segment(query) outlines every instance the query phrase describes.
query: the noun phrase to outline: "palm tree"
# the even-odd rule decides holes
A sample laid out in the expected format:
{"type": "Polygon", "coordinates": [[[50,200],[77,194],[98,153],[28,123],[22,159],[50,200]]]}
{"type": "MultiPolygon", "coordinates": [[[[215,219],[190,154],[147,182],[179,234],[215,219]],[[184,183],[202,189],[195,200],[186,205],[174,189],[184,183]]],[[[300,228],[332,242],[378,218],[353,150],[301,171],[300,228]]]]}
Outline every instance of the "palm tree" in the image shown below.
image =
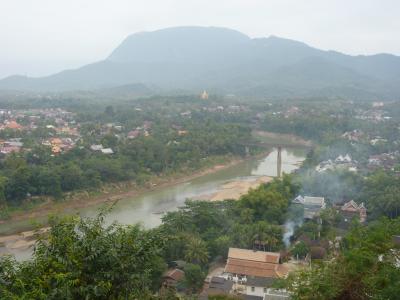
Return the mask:
{"type": "Polygon", "coordinates": [[[190,238],[186,246],[185,253],[185,260],[192,263],[199,264],[206,264],[208,261],[209,255],[206,243],[201,239],[196,237],[191,237],[193,238],[190,238]]]}
{"type": "Polygon", "coordinates": [[[241,215],[240,216],[243,223],[247,224],[251,224],[253,220],[253,214],[254,214],[252,209],[246,208],[241,211],[241,215]]]}

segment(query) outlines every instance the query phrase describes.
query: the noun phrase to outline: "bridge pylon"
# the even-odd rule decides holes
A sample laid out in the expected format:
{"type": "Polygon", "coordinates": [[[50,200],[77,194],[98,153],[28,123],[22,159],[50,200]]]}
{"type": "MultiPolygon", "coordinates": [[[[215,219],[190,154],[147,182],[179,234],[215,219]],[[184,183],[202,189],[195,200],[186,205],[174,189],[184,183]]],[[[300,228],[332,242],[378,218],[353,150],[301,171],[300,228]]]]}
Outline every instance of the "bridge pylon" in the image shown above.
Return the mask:
{"type": "Polygon", "coordinates": [[[277,177],[280,178],[282,174],[282,146],[278,146],[277,149],[278,153],[277,151],[277,177]]]}

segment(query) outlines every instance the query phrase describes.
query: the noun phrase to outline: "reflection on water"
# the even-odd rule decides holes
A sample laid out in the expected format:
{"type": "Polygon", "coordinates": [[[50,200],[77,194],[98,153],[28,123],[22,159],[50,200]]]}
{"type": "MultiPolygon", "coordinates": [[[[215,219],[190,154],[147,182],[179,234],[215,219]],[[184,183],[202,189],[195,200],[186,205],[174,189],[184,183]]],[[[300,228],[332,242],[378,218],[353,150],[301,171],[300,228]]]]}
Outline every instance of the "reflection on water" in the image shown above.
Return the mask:
{"type": "MultiPolygon", "coordinates": [[[[259,159],[253,158],[231,167],[182,183],[152,191],[146,192],[141,195],[121,200],[115,205],[113,209],[107,216],[106,222],[109,223],[116,221],[124,224],[132,224],[139,223],[148,228],[156,226],[160,224],[162,215],[168,211],[172,211],[183,205],[186,199],[195,198],[201,195],[215,193],[226,181],[239,180],[247,180],[251,177],[268,176],[276,176],[277,172],[277,150],[275,149],[263,158],[259,159]]],[[[299,167],[300,162],[304,160],[305,156],[305,150],[296,149],[295,151],[282,149],[282,171],[288,173],[299,167]]],[[[31,255],[32,249],[13,249],[12,248],[0,248],[0,253],[8,252],[14,254],[17,259],[25,259],[31,255]]],[[[94,216],[104,204],[98,206],[90,207],[83,209],[78,212],[83,216],[94,216]]],[[[1,226],[17,226],[14,224],[4,224],[1,226]]]]}
{"type": "MultiPolygon", "coordinates": [[[[121,223],[128,224],[140,223],[146,227],[153,227],[161,224],[161,217],[164,212],[175,210],[184,204],[185,200],[191,198],[195,198],[201,195],[215,193],[225,182],[233,180],[246,180],[250,177],[267,175],[268,176],[276,176],[277,172],[277,150],[273,150],[272,152],[262,159],[251,159],[226,169],[194,179],[190,181],[143,194],[129,199],[125,199],[117,204],[107,218],[107,222],[117,221],[121,223]]],[[[304,151],[301,153],[283,149],[282,152],[282,171],[288,173],[298,168],[300,162],[304,159],[305,155],[304,151]]],[[[94,216],[99,209],[91,207],[81,212],[84,216],[94,216]]]]}

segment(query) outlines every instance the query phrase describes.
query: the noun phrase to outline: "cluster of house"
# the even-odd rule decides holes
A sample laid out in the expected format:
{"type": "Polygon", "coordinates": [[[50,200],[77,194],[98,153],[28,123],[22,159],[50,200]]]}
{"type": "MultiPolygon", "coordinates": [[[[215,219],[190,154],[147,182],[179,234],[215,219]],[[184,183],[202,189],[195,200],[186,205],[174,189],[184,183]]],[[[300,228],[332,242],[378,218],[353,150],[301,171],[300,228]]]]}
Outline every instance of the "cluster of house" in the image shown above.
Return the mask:
{"type": "MultiPolygon", "coordinates": [[[[207,278],[201,293],[198,299],[208,299],[209,296],[222,295],[228,295],[235,296],[239,299],[266,300],[285,300],[290,298],[290,293],[285,290],[273,288],[273,284],[277,279],[287,277],[289,270],[288,264],[282,263],[280,252],[269,252],[254,250],[234,248],[230,248],[225,266],[221,272],[207,278]]],[[[167,271],[163,277],[163,285],[176,288],[183,279],[185,275],[181,267],[178,266],[167,271]]]]}
{"type": "Polygon", "coordinates": [[[364,142],[368,143],[373,146],[386,143],[388,142],[387,139],[383,138],[379,136],[372,136],[372,137],[362,131],[358,129],[353,130],[345,132],[342,136],[342,138],[344,138],[352,142],[364,142]]]}
{"type": "Polygon", "coordinates": [[[345,169],[350,171],[357,172],[357,170],[358,162],[352,159],[350,155],[348,154],[344,154],[346,155],[339,155],[336,159],[332,160],[331,159],[324,161],[323,161],[314,168],[318,172],[324,172],[328,170],[335,170],[340,169],[344,170],[345,169]]]}
{"type": "MultiPolygon", "coordinates": [[[[372,170],[382,168],[386,170],[390,170],[394,171],[396,166],[400,163],[400,151],[392,151],[392,152],[376,154],[370,156],[366,165],[361,166],[368,170],[372,170]]],[[[368,144],[372,146],[377,146],[387,144],[388,140],[380,136],[370,136],[360,130],[356,129],[355,130],[346,132],[342,136],[342,137],[352,142],[360,142],[368,144]]],[[[352,171],[356,171],[358,163],[346,155],[342,157],[341,161],[339,156],[335,161],[329,160],[320,163],[316,168],[317,172],[322,172],[329,169],[335,169],[337,165],[334,164],[340,163],[340,167],[345,167],[352,171]]],[[[395,144],[399,145],[399,142],[393,142],[395,144]]]]}
{"type": "MultiPolygon", "coordinates": [[[[73,148],[77,140],[80,137],[78,127],[74,119],[74,114],[65,110],[58,108],[54,109],[35,109],[24,111],[26,110],[0,110],[0,116],[2,123],[0,123],[0,130],[5,130],[24,131],[29,132],[38,128],[39,120],[42,124],[44,121],[49,123],[45,127],[54,131],[50,133],[54,138],[42,140],[41,144],[50,147],[54,155],[73,148]],[[17,120],[23,120],[24,125],[20,124],[17,120]]],[[[0,142],[0,152],[3,154],[8,154],[12,152],[20,152],[23,146],[22,138],[16,138],[0,142]]]]}
{"type": "Polygon", "coordinates": [[[17,122],[18,121],[12,120],[5,120],[3,124],[0,124],[0,130],[10,129],[13,130],[22,130],[26,128],[17,122]]]}
{"type": "Polygon", "coordinates": [[[368,168],[371,169],[383,168],[386,170],[394,170],[395,166],[399,164],[400,162],[400,151],[393,151],[395,152],[384,153],[370,156],[368,160],[368,168]]]}
{"type": "Polygon", "coordinates": [[[353,129],[355,130],[345,132],[342,136],[342,138],[344,138],[350,141],[357,142],[358,142],[365,138],[365,136],[366,136],[364,132],[358,129],[353,129]]]}
{"type": "Polygon", "coordinates": [[[233,114],[241,112],[248,110],[248,108],[242,105],[230,105],[226,106],[218,105],[212,105],[210,106],[206,106],[202,107],[202,110],[206,112],[211,112],[213,113],[218,112],[222,113],[222,112],[230,114],[233,114]]]}
{"type": "Polygon", "coordinates": [[[150,135],[150,131],[152,126],[152,122],[148,121],[144,121],[142,126],[137,127],[127,133],[127,138],[129,139],[133,139],[138,137],[141,135],[146,137],[150,135]]]}
{"type": "MultiPolygon", "coordinates": [[[[322,210],[326,208],[326,202],[324,197],[316,197],[304,196],[299,195],[291,202],[294,204],[302,205],[304,209],[304,219],[309,220],[314,219],[319,217],[322,210]]],[[[344,222],[349,223],[355,217],[357,217],[361,223],[366,222],[367,216],[367,210],[364,203],[358,204],[353,200],[342,203],[335,204],[334,208],[343,216],[344,222]]]]}
{"type": "Polygon", "coordinates": [[[20,152],[23,146],[23,141],[22,143],[21,138],[9,138],[11,139],[4,140],[0,140],[0,152],[2,155],[6,155],[11,153],[14,152],[20,152]]]}
{"type": "Polygon", "coordinates": [[[55,137],[56,138],[46,139],[42,141],[42,145],[50,147],[53,154],[59,154],[66,151],[71,150],[75,146],[77,139],[74,139],[69,137],[65,137],[61,138],[55,137]]]}
{"type": "Polygon", "coordinates": [[[390,120],[391,118],[386,111],[379,109],[382,107],[374,107],[373,109],[367,110],[358,109],[356,112],[355,118],[361,120],[365,120],[377,123],[387,120],[390,120]]]}

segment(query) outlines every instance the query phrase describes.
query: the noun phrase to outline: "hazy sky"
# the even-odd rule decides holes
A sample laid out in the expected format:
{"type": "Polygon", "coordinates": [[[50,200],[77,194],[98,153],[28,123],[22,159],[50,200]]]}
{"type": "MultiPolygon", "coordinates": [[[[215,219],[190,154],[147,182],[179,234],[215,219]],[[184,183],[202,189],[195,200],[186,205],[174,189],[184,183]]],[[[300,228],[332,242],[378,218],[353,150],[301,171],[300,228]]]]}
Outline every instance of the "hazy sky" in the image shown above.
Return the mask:
{"type": "Polygon", "coordinates": [[[141,1],[131,0],[0,0],[0,78],[13,74],[21,74],[35,76],[42,76],[68,68],[73,68],[105,58],[128,35],[135,32],[153,30],[167,27],[187,25],[220,26],[236,29],[252,37],[259,37],[273,35],[299,40],[321,49],[332,49],[351,54],[370,54],[385,52],[400,55],[400,0],[145,0],[141,1]]]}

